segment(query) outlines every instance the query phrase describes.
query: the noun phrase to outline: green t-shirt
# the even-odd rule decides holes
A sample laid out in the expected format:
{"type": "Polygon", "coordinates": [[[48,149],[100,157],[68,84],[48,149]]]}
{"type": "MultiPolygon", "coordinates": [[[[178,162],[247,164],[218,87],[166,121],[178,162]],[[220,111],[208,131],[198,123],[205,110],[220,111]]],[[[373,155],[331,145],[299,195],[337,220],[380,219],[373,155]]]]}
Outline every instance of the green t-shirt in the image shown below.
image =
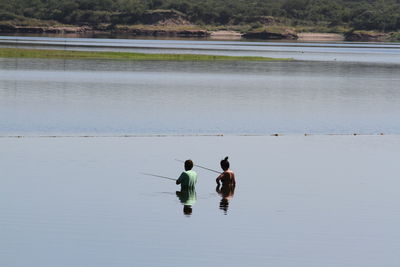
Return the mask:
{"type": "Polygon", "coordinates": [[[182,172],[182,173],[178,179],[178,183],[179,181],[181,185],[181,188],[190,188],[194,187],[197,182],[197,173],[192,170],[188,170],[190,171],[186,171],[182,172]]]}

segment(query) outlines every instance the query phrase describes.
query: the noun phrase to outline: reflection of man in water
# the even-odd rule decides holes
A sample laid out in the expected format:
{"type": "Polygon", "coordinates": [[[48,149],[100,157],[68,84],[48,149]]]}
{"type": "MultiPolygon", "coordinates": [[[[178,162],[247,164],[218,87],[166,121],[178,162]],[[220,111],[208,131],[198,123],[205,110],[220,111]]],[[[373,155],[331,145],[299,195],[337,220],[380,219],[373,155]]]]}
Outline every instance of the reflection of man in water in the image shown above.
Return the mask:
{"type": "Polygon", "coordinates": [[[231,200],[233,198],[235,189],[235,185],[231,184],[223,184],[222,187],[218,184],[216,188],[216,191],[222,198],[219,205],[221,210],[223,210],[225,215],[226,215],[229,207],[229,200],[231,200]]]}
{"type": "Polygon", "coordinates": [[[176,194],[184,206],[183,211],[185,215],[191,215],[192,213],[192,205],[194,205],[196,201],[196,197],[195,186],[197,182],[197,173],[192,170],[193,166],[193,163],[191,159],[185,161],[184,165],[185,171],[181,173],[180,177],[177,179],[176,183],[177,185],[181,184],[181,191],[177,191],[176,194]]]}
{"type": "Polygon", "coordinates": [[[192,207],[196,202],[197,200],[195,188],[194,187],[192,188],[181,189],[181,191],[176,191],[176,194],[182,204],[184,205],[183,210],[184,214],[187,215],[191,215],[192,213],[192,207]]]}

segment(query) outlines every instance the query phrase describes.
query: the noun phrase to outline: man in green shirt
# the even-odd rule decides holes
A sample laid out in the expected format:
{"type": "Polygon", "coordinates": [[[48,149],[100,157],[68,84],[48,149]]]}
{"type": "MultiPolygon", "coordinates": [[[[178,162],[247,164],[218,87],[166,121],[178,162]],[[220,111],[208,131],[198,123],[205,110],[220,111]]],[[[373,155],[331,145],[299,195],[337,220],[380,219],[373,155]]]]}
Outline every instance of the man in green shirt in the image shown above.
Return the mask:
{"type": "Polygon", "coordinates": [[[185,161],[184,166],[185,170],[180,176],[177,180],[176,183],[178,186],[180,183],[182,189],[194,188],[197,182],[197,173],[192,170],[193,166],[193,163],[191,159],[185,161]]]}

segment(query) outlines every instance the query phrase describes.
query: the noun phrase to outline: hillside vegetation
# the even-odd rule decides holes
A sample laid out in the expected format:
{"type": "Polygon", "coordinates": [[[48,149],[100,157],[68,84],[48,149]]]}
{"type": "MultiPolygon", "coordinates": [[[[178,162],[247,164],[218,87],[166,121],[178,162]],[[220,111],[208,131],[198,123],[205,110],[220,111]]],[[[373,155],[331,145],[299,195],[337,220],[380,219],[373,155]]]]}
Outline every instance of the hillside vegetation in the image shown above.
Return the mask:
{"type": "Polygon", "coordinates": [[[43,24],[54,25],[60,24],[75,25],[103,26],[143,24],[151,24],[157,10],[170,10],[179,12],[181,24],[206,25],[216,27],[222,26],[247,25],[254,29],[269,24],[292,26],[298,29],[314,29],[318,28],[328,31],[340,31],[352,29],[358,30],[395,31],[400,30],[400,0],[228,0],[92,0],[0,0],[0,20],[2,24],[7,23],[17,25],[39,25],[43,24]]]}

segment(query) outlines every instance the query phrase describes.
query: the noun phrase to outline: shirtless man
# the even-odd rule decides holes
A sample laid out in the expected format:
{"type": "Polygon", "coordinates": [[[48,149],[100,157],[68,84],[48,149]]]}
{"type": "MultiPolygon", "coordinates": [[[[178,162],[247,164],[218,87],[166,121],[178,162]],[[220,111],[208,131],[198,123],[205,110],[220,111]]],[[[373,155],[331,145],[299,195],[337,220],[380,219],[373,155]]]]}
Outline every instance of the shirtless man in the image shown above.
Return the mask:
{"type": "Polygon", "coordinates": [[[222,169],[223,169],[223,173],[222,173],[216,178],[216,182],[219,186],[222,182],[222,186],[233,186],[233,188],[236,184],[235,177],[235,175],[232,170],[229,169],[230,165],[228,159],[228,157],[225,157],[225,159],[221,160],[220,164],[222,169]]]}

